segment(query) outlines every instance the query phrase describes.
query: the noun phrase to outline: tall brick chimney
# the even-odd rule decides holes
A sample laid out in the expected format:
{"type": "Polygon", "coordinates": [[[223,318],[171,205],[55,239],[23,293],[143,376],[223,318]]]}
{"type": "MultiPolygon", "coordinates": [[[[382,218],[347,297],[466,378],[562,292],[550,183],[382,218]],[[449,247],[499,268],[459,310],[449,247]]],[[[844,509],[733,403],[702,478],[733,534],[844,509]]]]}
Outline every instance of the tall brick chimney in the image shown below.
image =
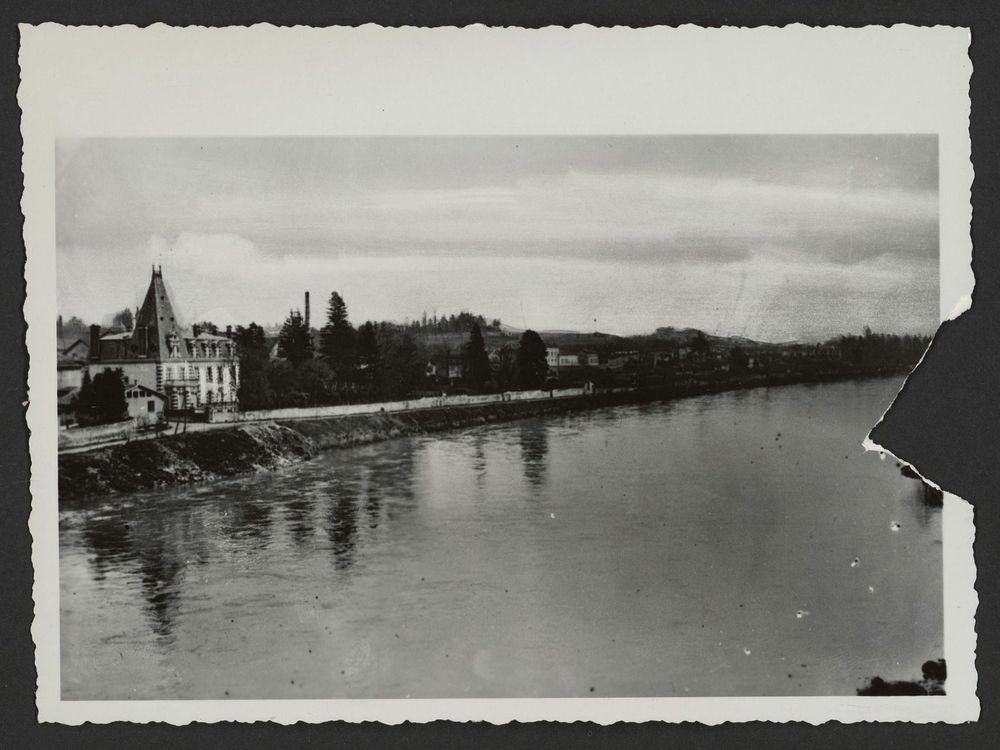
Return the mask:
{"type": "Polygon", "coordinates": [[[305,311],[304,322],[306,330],[310,330],[310,292],[306,290],[304,299],[305,305],[305,311]]]}
{"type": "Polygon", "coordinates": [[[100,359],[100,348],[101,326],[93,323],[89,328],[90,332],[90,339],[89,358],[94,359],[100,359]]]}

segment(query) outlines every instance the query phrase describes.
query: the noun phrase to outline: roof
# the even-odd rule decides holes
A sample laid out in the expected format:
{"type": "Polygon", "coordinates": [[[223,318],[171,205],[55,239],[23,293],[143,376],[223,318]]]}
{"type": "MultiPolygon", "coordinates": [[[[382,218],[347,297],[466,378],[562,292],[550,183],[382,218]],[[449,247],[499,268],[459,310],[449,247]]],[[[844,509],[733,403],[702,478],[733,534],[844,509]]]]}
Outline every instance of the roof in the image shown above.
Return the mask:
{"type": "Polygon", "coordinates": [[[146,326],[149,332],[149,357],[156,359],[165,357],[169,350],[167,339],[172,334],[177,335],[179,347],[183,349],[181,356],[188,357],[184,334],[176,318],[162,275],[162,268],[158,269],[154,267],[146,295],[135,321],[135,327],[146,326]]]}
{"type": "Polygon", "coordinates": [[[131,338],[131,332],[123,332],[121,333],[111,333],[102,335],[100,338],[101,341],[112,340],[127,340],[131,338]]]}
{"type": "Polygon", "coordinates": [[[78,395],[80,389],[77,387],[71,387],[59,389],[57,396],[57,403],[64,406],[71,405],[78,395]]]}
{"type": "Polygon", "coordinates": [[[139,390],[148,395],[152,395],[166,401],[166,397],[162,394],[141,384],[134,383],[132,384],[126,384],[125,389],[126,393],[135,390],[139,390]]]}
{"type": "Polygon", "coordinates": [[[89,349],[89,345],[82,339],[78,337],[57,338],[57,350],[64,353],[79,345],[89,349]]]}

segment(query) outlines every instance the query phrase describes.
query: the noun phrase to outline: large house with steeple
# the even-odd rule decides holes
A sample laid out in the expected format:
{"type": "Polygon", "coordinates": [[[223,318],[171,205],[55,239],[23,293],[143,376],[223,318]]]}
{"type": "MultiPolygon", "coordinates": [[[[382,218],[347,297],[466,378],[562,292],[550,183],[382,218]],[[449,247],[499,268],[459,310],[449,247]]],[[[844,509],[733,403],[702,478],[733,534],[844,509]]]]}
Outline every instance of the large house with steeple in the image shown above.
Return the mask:
{"type": "Polygon", "coordinates": [[[211,334],[194,326],[190,329],[182,328],[176,316],[163,279],[162,269],[154,266],[150,283],[142,305],[138,311],[131,331],[114,333],[102,332],[100,326],[91,326],[88,368],[91,378],[104,370],[119,370],[127,386],[141,386],[162,396],[167,411],[203,413],[216,409],[236,409],[239,380],[239,365],[235,343],[230,337],[211,334]]]}

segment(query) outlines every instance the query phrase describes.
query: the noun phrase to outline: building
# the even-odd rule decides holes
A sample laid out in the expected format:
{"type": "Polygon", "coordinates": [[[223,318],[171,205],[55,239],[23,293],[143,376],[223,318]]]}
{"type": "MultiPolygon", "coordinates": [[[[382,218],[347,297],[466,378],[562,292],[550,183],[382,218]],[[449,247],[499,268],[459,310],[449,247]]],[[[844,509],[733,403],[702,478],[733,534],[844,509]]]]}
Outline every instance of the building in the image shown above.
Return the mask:
{"type": "Polygon", "coordinates": [[[77,389],[81,387],[83,378],[83,373],[89,354],[89,346],[79,338],[59,339],[57,342],[57,387],[61,394],[67,389],[77,389]]]}
{"type": "Polygon", "coordinates": [[[639,360],[639,351],[621,351],[610,354],[605,365],[606,369],[611,370],[617,370],[630,369],[638,366],[639,360]]]}
{"type": "Polygon", "coordinates": [[[89,347],[87,343],[79,338],[69,338],[65,339],[59,339],[57,346],[57,353],[60,358],[66,361],[82,363],[88,359],[89,353],[89,347]]]}
{"type": "Polygon", "coordinates": [[[560,351],[557,361],[557,367],[561,368],[566,367],[576,367],[580,365],[580,354],[573,352],[560,351]]]}
{"type": "Polygon", "coordinates": [[[102,333],[99,326],[92,326],[88,367],[91,378],[106,370],[120,371],[127,389],[139,385],[164,400],[164,412],[183,412],[204,413],[211,409],[236,409],[239,380],[239,365],[235,342],[227,337],[206,333],[195,326],[191,329],[182,328],[176,316],[163,280],[162,269],[154,267],[147,293],[136,317],[133,331],[118,333],[102,333]]]}
{"type": "Polygon", "coordinates": [[[133,419],[137,426],[149,426],[165,421],[165,406],[166,400],[163,395],[142,385],[134,384],[125,388],[125,397],[128,408],[128,416],[133,419]]]}
{"type": "Polygon", "coordinates": [[[560,351],[558,347],[550,347],[546,347],[546,363],[550,369],[557,369],[559,365],[559,361],[560,351]]]}
{"type": "Polygon", "coordinates": [[[57,391],[57,409],[58,421],[60,428],[68,427],[76,424],[76,403],[79,392],[79,387],[60,387],[57,391]]]}

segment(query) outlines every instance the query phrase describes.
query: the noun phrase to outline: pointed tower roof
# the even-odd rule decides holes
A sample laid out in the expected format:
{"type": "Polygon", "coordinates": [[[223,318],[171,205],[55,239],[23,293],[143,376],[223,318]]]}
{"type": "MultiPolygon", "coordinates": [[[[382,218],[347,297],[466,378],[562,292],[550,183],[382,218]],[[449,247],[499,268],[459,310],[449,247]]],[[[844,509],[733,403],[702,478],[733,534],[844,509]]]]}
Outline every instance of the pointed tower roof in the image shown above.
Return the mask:
{"type": "Polygon", "coordinates": [[[158,360],[167,358],[169,350],[167,339],[172,333],[178,337],[181,356],[186,357],[187,353],[183,332],[177,320],[163,280],[162,269],[153,266],[152,277],[144,300],[136,318],[135,327],[146,326],[148,330],[149,351],[148,355],[149,359],[158,360]]]}

